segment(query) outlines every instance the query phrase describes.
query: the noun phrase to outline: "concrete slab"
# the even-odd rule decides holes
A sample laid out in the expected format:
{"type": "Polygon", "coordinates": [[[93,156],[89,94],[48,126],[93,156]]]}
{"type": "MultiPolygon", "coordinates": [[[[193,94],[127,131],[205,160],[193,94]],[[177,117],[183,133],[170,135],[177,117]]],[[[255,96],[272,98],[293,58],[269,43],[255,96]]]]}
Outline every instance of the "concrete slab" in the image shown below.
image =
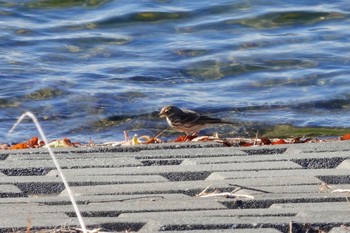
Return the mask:
{"type": "MultiPolygon", "coordinates": [[[[62,168],[72,169],[77,168],[108,167],[112,167],[141,166],[142,164],[141,162],[131,158],[119,158],[103,158],[69,159],[63,159],[59,160],[59,163],[62,168]]],[[[25,168],[39,168],[44,167],[48,169],[54,169],[55,167],[53,162],[49,159],[30,160],[26,159],[21,160],[21,159],[6,160],[0,162],[0,170],[4,171],[13,168],[18,168],[16,169],[25,168]]]]}
{"type": "Polygon", "coordinates": [[[316,177],[322,179],[319,177],[338,176],[345,176],[350,175],[349,170],[345,169],[338,169],[338,166],[337,169],[292,169],[290,170],[286,169],[282,171],[284,172],[279,172],[275,170],[258,170],[253,172],[251,171],[241,171],[219,172],[214,172],[205,179],[208,180],[218,180],[228,179],[251,178],[260,178],[283,177],[297,177],[301,175],[305,176],[309,176],[316,177]]]}
{"type": "MultiPolygon", "coordinates": [[[[90,173],[95,175],[99,174],[108,175],[114,174],[115,175],[124,175],[122,174],[138,175],[142,174],[145,175],[158,174],[181,173],[197,173],[223,171],[245,171],[268,170],[298,169],[300,169],[303,167],[291,161],[276,161],[272,162],[249,162],[243,163],[209,164],[205,164],[182,166],[177,165],[173,166],[141,166],[135,169],[128,167],[122,167],[117,169],[111,168],[107,168],[101,169],[97,168],[81,169],[77,169],[65,170],[66,175],[77,175],[90,173]]],[[[57,176],[57,171],[53,170],[48,173],[48,176],[57,176]]]]}
{"type": "MultiPolygon", "coordinates": [[[[193,196],[199,193],[207,187],[212,184],[211,188],[231,189],[228,181],[218,181],[214,183],[214,185],[212,181],[180,181],[176,182],[168,182],[156,183],[140,184],[142,183],[136,185],[132,184],[108,185],[83,186],[71,187],[73,193],[77,195],[102,195],[139,194],[174,193],[182,193],[187,194],[193,196]]],[[[59,196],[67,196],[67,192],[63,191],[59,196]]]]}
{"type": "Polygon", "coordinates": [[[0,184],[0,198],[13,197],[19,197],[24,196],[24,194],[17,186],[9,184],[8,185],[0,184]]]}
{"type": "Polygon", "coordinates": [[[1,232],[6,232],[6,229],[8,229],[10,233],[12,229],[13,230],[20,228],[27,228],[27,226],[31,226],[31,228],[38,228],[53,229],[64,225],[65,223],[70,224],[78,224],[70,219],[68,216],[63,213],[49,213],[51,214],[43,213],[18,213],[13,215],[5,213],[0,214],[1,222],[1,232]]]}
{"type": "MultiPolygon", "coordinates": [[[[80,204],[85,205],[93,203],[101,203],[120,202],[124,202],[138,200],[142,200],[150,202],[161,199],[168,200],[177,200],[181,201],[181,200],[186,198],[190,198],[189,196],[182,194],[153,194],[149,195],[145,194],[140,194],[138,195],[112,195],[90,196],[75,196],[75,199],[79,205],[80,204]]],[[[55,195],[32,195],[27,197],[5,198],[0,198],[0,204],[29,203],[37,203],[43,205],[53,206],[62,205],[62,206],[66,205],[70,206],[71,204],[70,200],[66,197],[62,197],[55,195]]]]}
{"type": "MultiPolygon", "coordinates": [[[[278,229],[268,228],[263,228],[257,229],[251,228],[253,229],[230,229],[212,230],[207,230],[204,232],[209,233],[262,233],[260,232],[269,233],[281,233],[281,231],[276,230],[278,229]]],[[[202,230],[190,230],[186,231],[167,231],[167,233],[199,233],[204,231],[202,230]]]]}
{"type": "MultiPolygon", "coordinates": [[[[56,176],[55,177],[51,176],[5,176],[0,179],[0,184],[15,184],[21,191],[27,195],[36,194],[57,194],[64,190],[64,186],[60,178],[56,176]]],[[[68,183],[72,186],[94,185],[109,184],[115,184],[138,183],[165,182],[169,180],[159,175],[148,175],[150,176],[132,175],[128,176],[124,175],[98,176],[89,176],[88,174],[85,176],[66,176],[68,183]]]]}
{"type": "MultiPolygon", "coordinates": [[[[336,189],[350,189],[349,163],[350,159],[350,142],[334,142],[328,143],[283,145],[243,148],[226,148],[214,143],[181,143],[126,147],[103,147],[55,149],[61,165],[71,187],[85,221],[90,229],[102,227],[104,231],[165,232],[284,232],[341,232],[350,222],[348,217],[350,210],[345,194],[330,192],[336,189]],[[252,195],[254,199],[241,197],[233,198],[222,194],[233,191],[237,186],[241,189],[234,194],[252,195]],[[213,193],[212,197],[195,197],[208,187],[207,194],[213,193]]],[[[68,197],[47,152],[43,149],[15,151],[2,151],[0,158],[0,210],[7,210],[0,213],[0,232],[19,230],[25,231],[30,218],[32,229],[44,228],[48,229],[63,226],[76,226],[78,222],[68,197]]]]}
{"type": "Polygon", "coordinates": [[[330,161],[337,161],[337,158],[341,162],[346,159],[350,157],[350,153],[346,152],[329,152],[307,153],[300,152],[296,153],[290,153],[277,154],[261,155],[257,154],[242,156],[228,156],[206,157],[194,157],[188,156],[190,157],[184,159],[181,165],[202,164],[212,164],[233,163],[252,162],[256,162],[288,161],[288,160],[295,161],[310,161],[312,159],[317,159],[322,160],[327,159],[330,161]]]}
{"type": "Polygon", "coordinates": [[[314,184],[319,186],[322,182],[321,180],[311,176],[293,176],[293,179],[289,176],[282,176],[264,177],[242,178],[233,178],[229,176],[223,175],[222,172],[219,176],[217,173],[210,176],[205,180],[234,180],[234,184],[239,184],[250,187],[255,186],[255,187],[260,186],[266,182],[267,183],[272,186],[278,186],[299,185],[310,185],[314,184]]]}
{"type": "Polygon", "coordinates": [[[350,229],[348,227],[344,226],[340,227],[336,227],[334,228],[330,231],[328,232],[331,233],[348,233],[350,229]]]}

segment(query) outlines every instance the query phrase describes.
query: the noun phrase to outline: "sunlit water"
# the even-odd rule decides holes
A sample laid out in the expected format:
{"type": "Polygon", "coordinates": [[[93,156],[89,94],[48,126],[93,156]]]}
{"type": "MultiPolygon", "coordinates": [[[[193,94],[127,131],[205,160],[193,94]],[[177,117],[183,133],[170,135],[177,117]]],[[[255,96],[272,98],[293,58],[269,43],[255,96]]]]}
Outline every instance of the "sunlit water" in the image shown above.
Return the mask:
{"type": "MultiPolygon", "coordinates": [[[[131,133],[154,135],[167,127],[165,120],[159,119],[156,115],[162,106],[170,104],[192,109],[242,124],[289,124],[297,126],[336,127],[350,128],[350,16],[350,4],[347,0],[335,1],[209,1],[160,0],[156,1],[96,0],[64,0],[60,1],[46,0],[0,1],[0,143],[17,141],[38,135],[33,125],[28,121],[17,129],[17,133],[8,138],[7,132],[22,113],[29,110],[39,118],[50,140],[65,137],[85,142],[91,138],[98,142],[123,139],[123,129],[131,133]]],[[[227,128],[216,129],[225,134],[238,135],[237,127],[227,128]]]]}

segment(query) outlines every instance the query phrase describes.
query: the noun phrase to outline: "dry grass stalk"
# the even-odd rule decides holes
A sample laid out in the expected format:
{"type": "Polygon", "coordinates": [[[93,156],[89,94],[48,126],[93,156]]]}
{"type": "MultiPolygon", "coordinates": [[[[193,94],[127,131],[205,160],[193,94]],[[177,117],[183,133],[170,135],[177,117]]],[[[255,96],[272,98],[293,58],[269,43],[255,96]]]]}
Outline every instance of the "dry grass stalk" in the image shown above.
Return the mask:
{"type": "Polygon", "coordinates": [[[209,185],[202,191],[198,194],[197,193],[196,197],[215,197],[222,196],[228,198],[243,198],[254,199],[254,197],[250,195],[238,194],[233,194],[236,192],[240,190],[241,190],[241,188],[237,188],[231,192],[220,192],[216,190],[212,191],[214,192],[208,193],[207,191],[211,185],[209,185]]]}
{"type": "Polygon", "coordinates": [[[350,189],[335,189],[337,190],[334,190],[330,193],[350,193],[350,189]]]}
{"type": "Polygon", "coordinates": [[[333,190],[332,193],[344,193],[344,196],[347,202],[350,203],[350,201],[348,197],[349,196],[345,196],[350,194],[350,189],[336,189],[338,190],[333,190]]]}
{"type": "MultiPolygon", "coordinates": [[[[84,233],[87,233],[86,227],[79,209],[77,205],[74,197],[69,185],[56,157],[51,147],[47,146],[46,147],[54,163],[62,181],[63,182],[68,194],[76,214],[80,225],[84,233]]],[[[10,130],[9,133],[12,133],[25,117],[28,117],[32,119],[42,139],[45,143],[45,145],[48,145],[49,143],[43,130],[40,124],[34,114],[30,112],[27,112],[22,115],[21,116],[10,130]]]]}
{"type": "Polygon", "coordinates": [[[331,186],[330,186],[326,183],[323,182],[320,186],[319,191],[319,193],[321,193],[325,192],[330,193],[331,192],[330,189],[331,191],[331,186]]]}
{"type": "Polygon", "coordinates": [[[26,233],[30,233],[31,232],[30,228],[31,230],[32,220],[31,216],[29,216],[27,220],[27,226],[26,233]]]}
{"type": "Polygon", "coordinates": [[[289,233],[293,233],[293,223],[294,222],[290,221],[289,226],[289,233]]]}

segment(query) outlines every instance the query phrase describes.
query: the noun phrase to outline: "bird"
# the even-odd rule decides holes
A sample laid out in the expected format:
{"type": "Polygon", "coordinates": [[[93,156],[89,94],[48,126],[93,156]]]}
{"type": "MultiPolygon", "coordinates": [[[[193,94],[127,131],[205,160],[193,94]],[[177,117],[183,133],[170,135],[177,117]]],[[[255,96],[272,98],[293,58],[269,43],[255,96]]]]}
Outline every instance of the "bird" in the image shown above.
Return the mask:
{"type": "Polygon", "coordinates": [[[172,105],[168,105],[163,107],[158,115],[159,117],[163,118],[165,117],[169,126],[177,130],[178,131],[185,132],[187,136],[196,135],[198,132],[215,124],[234,124],[231,122],[225,121],[221,119],[217,118],[213,118],[205,115],[201,115],[201,114],[191,110],[181,109],[177,107],[172,105]]]}

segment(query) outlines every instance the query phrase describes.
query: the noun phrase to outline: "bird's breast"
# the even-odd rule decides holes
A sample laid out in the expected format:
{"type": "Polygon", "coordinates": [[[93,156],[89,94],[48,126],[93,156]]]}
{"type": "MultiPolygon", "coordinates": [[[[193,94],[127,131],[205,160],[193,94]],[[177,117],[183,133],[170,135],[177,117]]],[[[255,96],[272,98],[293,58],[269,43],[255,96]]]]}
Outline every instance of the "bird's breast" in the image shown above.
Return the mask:
{"type": "Polygon", "coordinates": [[[167,123],[170,125],[168,126],[174,127],[171,120],[167,117],[166,116],[167,123]]]}

